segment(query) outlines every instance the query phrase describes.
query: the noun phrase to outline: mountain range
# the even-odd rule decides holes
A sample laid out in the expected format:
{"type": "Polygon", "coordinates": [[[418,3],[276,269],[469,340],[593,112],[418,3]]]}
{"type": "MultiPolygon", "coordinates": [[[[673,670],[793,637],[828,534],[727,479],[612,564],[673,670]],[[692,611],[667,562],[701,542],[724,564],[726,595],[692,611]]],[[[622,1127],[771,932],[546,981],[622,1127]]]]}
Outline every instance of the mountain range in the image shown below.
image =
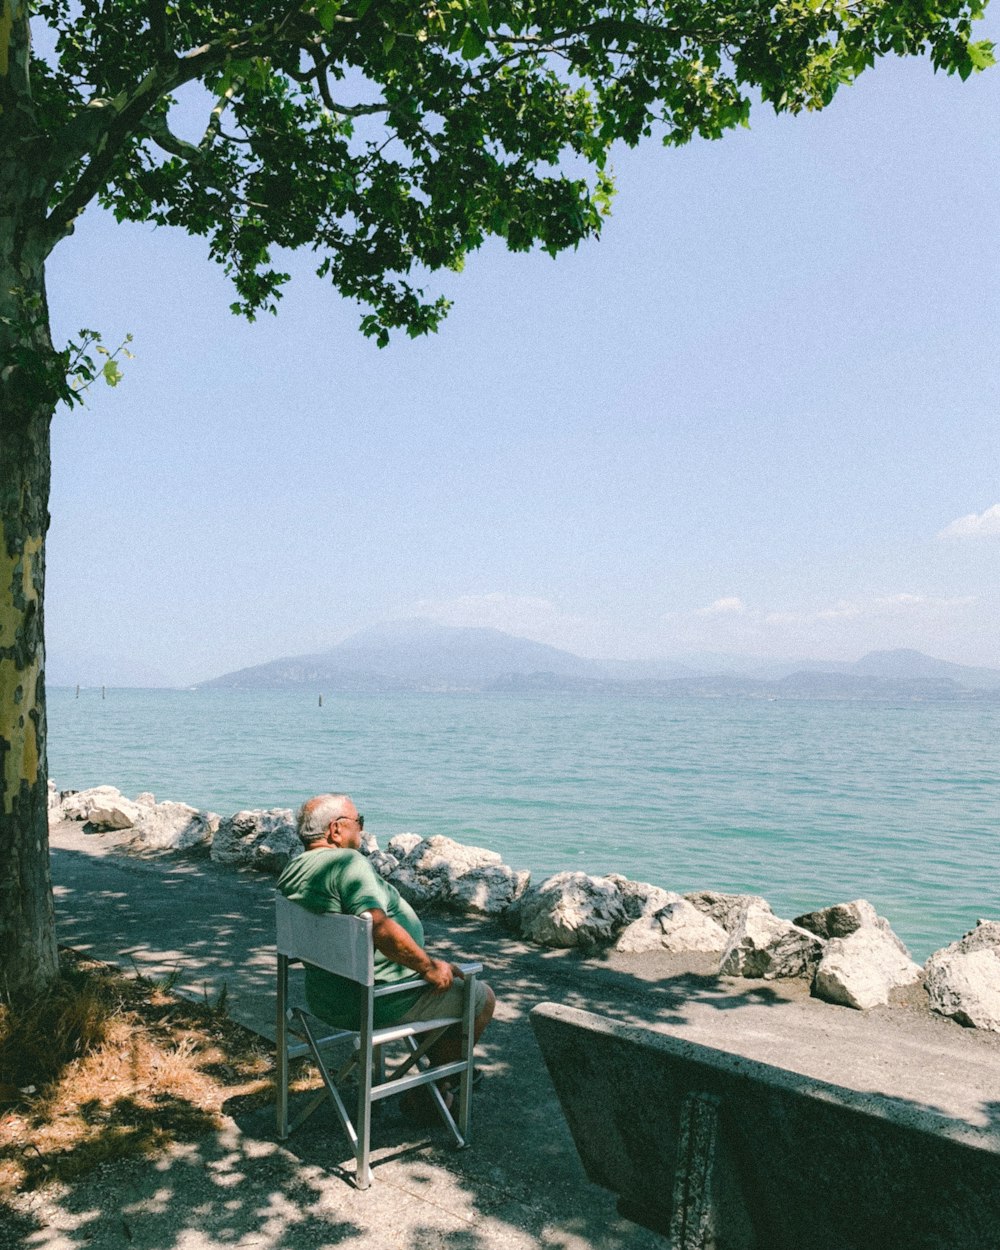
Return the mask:
{"type": "Polygon", "coordinates": [[[282,658],[233,672],[201,684],[203,688],[301,688],[334,692],[560,691],[669,697],[860,698],[982,699],[1000,697],[1000,670],[959,665],[905,649],[871,652],[854,662],[752,660],[736,656],[699,656],[689,661],[604,661],[580,657],[568,651],[487,628],[450,627],[419,619],[392,623],[365,630],[320,653],[282,658]]]}

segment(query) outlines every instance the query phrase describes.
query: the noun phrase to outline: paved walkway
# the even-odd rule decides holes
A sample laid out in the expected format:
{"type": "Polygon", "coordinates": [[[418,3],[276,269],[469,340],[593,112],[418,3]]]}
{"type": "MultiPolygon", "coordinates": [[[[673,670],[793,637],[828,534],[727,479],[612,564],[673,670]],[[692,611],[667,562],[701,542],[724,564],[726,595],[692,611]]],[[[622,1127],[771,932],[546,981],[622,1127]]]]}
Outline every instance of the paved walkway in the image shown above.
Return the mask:
{"type": "MultiPolygon", "coordinates": [[[[472,1150],[453,1152],[443,1129],[421,1138],[388,1106],[373,1130],[375,1184],[363,1194],[350,1186],[347,1143],[330,1115],[320,1112],[284,1145],[276,1144],[270,1112],[235,1113],[220,1133],[154,1161],[112,1165],[56,1196],[41,1197],[19,1237],[26,1250],[271,1250],[346,1247],[350,1250],[507,1250],[664,1250],[665,1240],[617,1217],[613,1197],[586,1181],[532,1036],[527,1013],[546,998],[666,1030],[820,1078],[943,1111],[976,1133],[1000,1137],[1000,1037],[968,1031],[930,1015],[920,999],[865,1014],[818,1003],[797,984],[717,981],[706,957],[653,956],[584,960],[570,952],[543,952],[513,940],[495,925],[468,921],[430,922],[428,945],[444,956],[481,959],[499,998],[497,1017],[480,1050],[488,1078],[477,1091],[472,1150]]],[[[103,959],[157,974],[174,971],[179,989],[214,1000],[225,985],[228,1011],[237,1019],[273,1039],[272,880],[200,860],[129,855],[115,835],[85,835],[77,824],[53,830],[53,867],[60,942],[103,959]]]]}

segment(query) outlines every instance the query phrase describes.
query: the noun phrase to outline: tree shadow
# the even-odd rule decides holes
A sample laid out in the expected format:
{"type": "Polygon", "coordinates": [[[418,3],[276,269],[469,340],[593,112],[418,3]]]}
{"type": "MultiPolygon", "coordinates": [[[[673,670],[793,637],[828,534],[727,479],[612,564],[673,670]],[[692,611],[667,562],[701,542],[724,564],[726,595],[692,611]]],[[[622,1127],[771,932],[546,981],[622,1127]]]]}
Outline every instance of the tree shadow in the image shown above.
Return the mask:
{"type": "MultiPolygon", "coordinates": [[[[487,1078],[475,1093],[473,1147],[456,1153],[444,1128],[417,1132],[388,1104],[373,1123],[374,1186],[365,1193],[352,1188],[352,1150],[329,1107],[322,1109],[282,1146],[276,1142],[273,1111],[235,1098],[225,1106],[231,1121],[222,1131],[174,1147],[148,1163],[114,1165],[106,1177],[83,1177],[39,1213],[33,1242],[23,1235],[24,1210],[0,1214],[18,1244],[46,1246],[45,1219],[64,1250],[185,1250],[196,1233],[208,1248],[248,1243],[272,1250],[291,1245],[343,1245],[356,1250],[383,1250],[386,1245],[454,1250],[535,1250],[664,1250],[664,1239],[618,1217],[614,1196],[588,1183],[530,1026],[529,1011],[540,1001],[555,1001],[627,1023],[671,1030],[698,1019],[730,1022],[745,1008],[778,1018],[783,1008],[843,1011],[811,1002],[804,984],[720,980],[711,956],[620,957],[542,950],[520,942],[495,922],[465,917],[425,915],[429,947],[453,960],[479,959],[498,995],[498,1012],[478,1051],[487,1078]],[[105,1196],[114,1187],[114,1210],[105,1196]]],[[[180,965],[179,989],[211,996],[227,985],[229,1012],[273,1039],[273,878],[186,857],[91,857],[82,852],[54,851],[60,940],[152,972],[180,965]]],[[[987,1111],[994,1131],[1000,1131],[996,1102],[987,1111]]]]}

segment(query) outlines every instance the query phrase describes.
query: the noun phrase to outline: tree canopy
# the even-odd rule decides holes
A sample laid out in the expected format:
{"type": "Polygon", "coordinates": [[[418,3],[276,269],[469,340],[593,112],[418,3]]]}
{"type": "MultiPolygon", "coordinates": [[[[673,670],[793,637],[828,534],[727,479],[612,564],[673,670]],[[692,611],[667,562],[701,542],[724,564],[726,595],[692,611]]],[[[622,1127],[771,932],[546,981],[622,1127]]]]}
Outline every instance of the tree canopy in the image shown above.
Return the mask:
{"type": "Polygon", "coordinates": [[[0,61],[9,60],[0,126],[43,183],[46,213],[36,224],[45,250],[65,235],[82,209],[96,197],[122,220],[151,221],[208,237],[211,254],[234,280],[239,312],[273,309],[283,281],[279,249],[308,246],[338,290],[370,306],[362,328],[383,343],[394,327],[416,334],[436,327],[446,305],[421,289],[428,270],[454,268],[491,233],[518,251],[538,245],[554,253],[599,232],[611,189],[606,160],[616,139],[632,145],[653,134],[672,145],[746,124],[754,96],[784,111],[821,108],[881,55],[927,52],[935,66],[964,76],[992,61],[991,45],[971,40],[971,25],[985,7],[976,0],[910,0],[904,3],[840,0],[542,0],[324,0],[232,5],[178,0],[40,0],[34,7],[50,45],[36,54],[18,46],[17,20],[0,25],[0,61]]]}

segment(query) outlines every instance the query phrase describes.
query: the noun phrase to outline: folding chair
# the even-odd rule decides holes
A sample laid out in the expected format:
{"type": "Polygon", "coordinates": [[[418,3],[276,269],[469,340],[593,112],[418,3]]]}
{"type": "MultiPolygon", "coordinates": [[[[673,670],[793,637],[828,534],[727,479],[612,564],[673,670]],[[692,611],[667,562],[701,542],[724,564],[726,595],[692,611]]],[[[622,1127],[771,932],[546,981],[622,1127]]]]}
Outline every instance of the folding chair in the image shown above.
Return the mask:
{"type": "Polygon", "coordinates": [[[374,999],[413,989],[413,982],[375,986],[371,915],[315,914],[276,893],[277,951],[277,1133],[283,1141],[329,1097],[356,1155],[356,1186],[365,1190],[373,1179],[369,1162],[371,1110],[373,1102],[426,1084],[458,1147],[465,1147],[470,1141],[476,975],[482,971],[481,963],[462,964],[465,994],[462,1015],[373,1028],[374,999]],[[332,1029],[303,1008],[289,1004],[288,968],[303,961],[358,983],[364,990],[358,1030],[332,1029]],[[289,1061],[310,1052],[322,1079],[324,1087],[289,1124],[288,1092],[289,1061]],[[427,1052],[448,1028],[460,1024],[462,1031],[462,1059],[432,1067],[427,1052]],[[333,1075],[321,1052],[332,1043],[353,1038],[355,1054],[333,1075]],[[460,1077],[457,1124],[435,1083],[456,1074],[460,1077]],[[358,1083],[356,1124],[352,1122],[338,1087],[356,1070],[358,1083]],[[386,1080],[383,1047],[401,1041],[408,1050],[404,1058],[386,1080]]]}

